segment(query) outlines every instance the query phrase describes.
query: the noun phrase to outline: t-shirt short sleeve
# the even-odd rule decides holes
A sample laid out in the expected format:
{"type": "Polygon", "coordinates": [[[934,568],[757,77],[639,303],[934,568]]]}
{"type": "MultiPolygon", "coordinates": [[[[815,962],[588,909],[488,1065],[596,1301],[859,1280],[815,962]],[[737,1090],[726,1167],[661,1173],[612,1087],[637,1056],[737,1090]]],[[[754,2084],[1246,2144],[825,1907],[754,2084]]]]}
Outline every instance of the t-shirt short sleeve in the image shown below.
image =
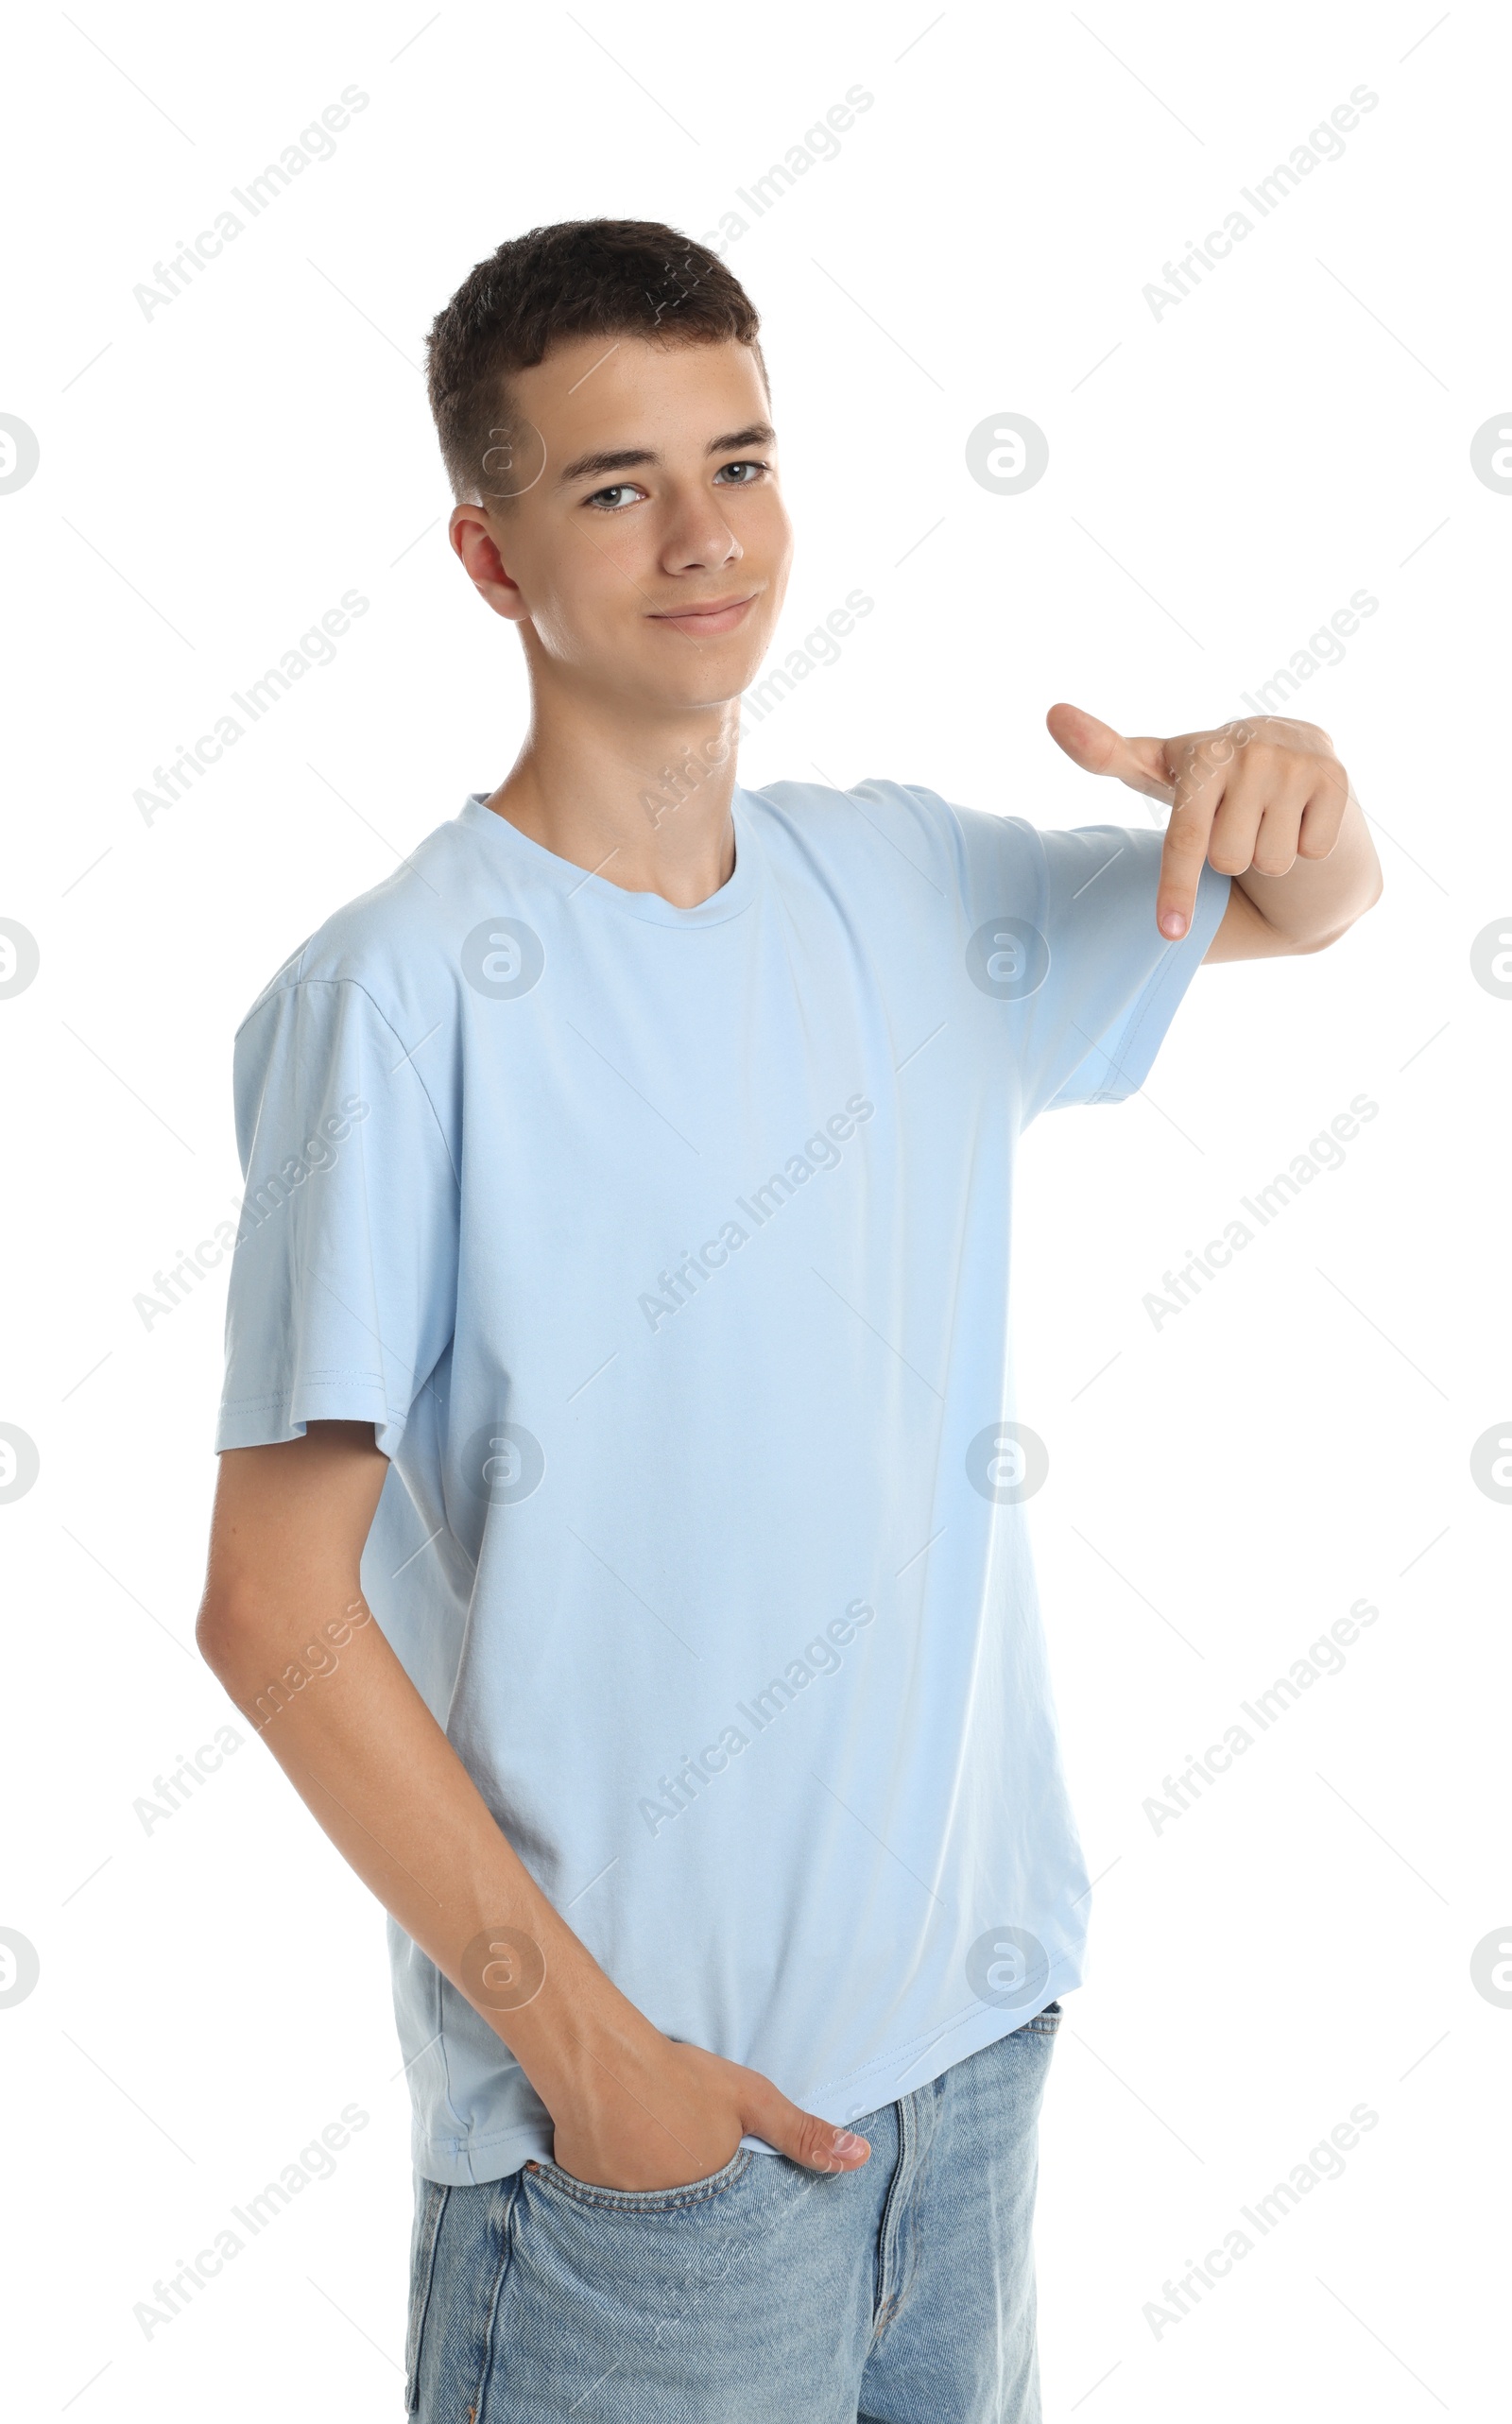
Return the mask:
{"type": "Polygon", "coordinates": [[[1017,1067],[1023,1126],[1046,1108],[1123,1101],[1143,1084],[1172,1019],[1217,929],[1228,899],[1230,878],[1203,863],[1192,925],[1180,941],[1169,941],[1158,930],[1155,910],[1164,836],[1161,831],[1102,825],[1064,830],[1035,828],[1021,818],[956,809],[958,867],[968,935],[967,964],[977,989],[1003,1000],[1017,1067]]]}
{"type": "Polygon", "coordinates": [[[229,1284],[225,1379],[216,1450],[288,1441],[318,1419],[372,1420],[381,1451],[395,1454],[413,1406],[448,1346],[455,1321],[458,1195],[450,1155],[433,1104],[405,1047],[362,986],[347,978],[278,984],[258,1003],[237,1035],[234,1068],[236,1126],[247,1193],[229,1284]]]}

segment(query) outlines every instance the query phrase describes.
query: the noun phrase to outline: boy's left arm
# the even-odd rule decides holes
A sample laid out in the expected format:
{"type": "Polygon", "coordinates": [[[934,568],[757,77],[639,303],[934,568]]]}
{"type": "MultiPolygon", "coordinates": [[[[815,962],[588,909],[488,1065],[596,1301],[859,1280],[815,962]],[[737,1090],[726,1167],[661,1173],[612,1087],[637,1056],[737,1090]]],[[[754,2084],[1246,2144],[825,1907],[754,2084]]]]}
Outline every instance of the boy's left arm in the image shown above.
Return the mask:
{"type": "Polygon", "coordinates": [[[1166,938],[1178,941],[1190,927],[1203,862],[1232,878],[1228,905],[1205,962],[1316,952],[1335,940],[1380,897],[1383,878],[1363,811],[1328,734],[1314,725],[1263,715],[1173,738],[1126,737],[1074,707],[1060,703],[1046,717],[1051,734],[1073,761],[1089,772],[1117,777],[1130,787],[1171,805],[1156,904],[1157,922],[1166,938]]]}

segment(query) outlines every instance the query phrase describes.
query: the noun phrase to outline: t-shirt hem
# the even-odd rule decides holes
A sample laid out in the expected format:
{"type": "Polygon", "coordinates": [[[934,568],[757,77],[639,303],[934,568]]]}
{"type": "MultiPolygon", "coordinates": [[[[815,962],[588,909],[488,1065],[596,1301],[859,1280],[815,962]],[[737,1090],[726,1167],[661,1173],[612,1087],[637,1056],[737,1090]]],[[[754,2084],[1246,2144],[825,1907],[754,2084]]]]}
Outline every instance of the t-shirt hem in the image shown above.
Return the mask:
{"type": "MultiPolygon", "coordinates": [[[[845,2125],[925,2087],[959,2062],[1029,2025],[1051,2003],[1081,1983],[1081,1955],[1068,1952],[1053,1964],[1029,2010],[978,2004],[947,2028],[894,2048],[835,2082],[794,2092],[794,2101],[831,2123],[845,2125]]],[[[414,2169],[423,2177],[444,2186],[483,2186],[518,2171],[529,2160],[552,2160],[552,2139],[535,2123],[522,2122],[482,2136],[431,2136],[417,2128],[412,2137],[414,2169]]],[[[758,2136],[747,2134],[740,2145],[771,2156],[779,2151],[758,2136]]]]}
{"type": "MultiPolygon", "coordinates": [[[[1052,2002],[1082,1984],[1082,1955],[1073,1951],[1053,1961],[1030,2009],[976,2003],[952,2024],[895,2048],[835,2081],[823,2083],[800,2101],[826,2121],[843,2124],[927,2086],[948,2069],[1028,2024],[1052,2002]]],[[[742,2142],[770,2152],[764,2141],[749,2137],[742,2142]]]]}
{"type": "Polygon", "coordinates": [[[236,1448],[279,1444],[304,1435],[308,1420],[372,1421],[379,1449],[390,1458],[397,1449],[408,1418],[408,1408],[390,1408],[377,1377],[334,1374],[326,1378],[302,1380],[295,1388],[225,1402],[220,1410],[215,1440],[215,1453],[236,1448]]]}
{"type": "Polygon", "coordinates": [[[431,2136],[418,2128],[412,2134],[413,2167],[421,2176],[441,2185],[458,2187],[486,2185],[522,2169],[527,2160],[552,2160],[552,2135],[531,2123],[517,2123],[506,2129],[480,2136],[431,2136]]]}

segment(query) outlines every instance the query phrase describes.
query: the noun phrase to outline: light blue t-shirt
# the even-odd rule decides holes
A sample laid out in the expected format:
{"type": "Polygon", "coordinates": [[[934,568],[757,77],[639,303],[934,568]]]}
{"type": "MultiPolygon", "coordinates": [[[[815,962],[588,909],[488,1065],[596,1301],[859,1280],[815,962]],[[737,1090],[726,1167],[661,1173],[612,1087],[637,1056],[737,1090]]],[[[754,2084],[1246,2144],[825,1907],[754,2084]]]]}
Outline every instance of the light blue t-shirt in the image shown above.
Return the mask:
{"type": "MultiPolygon", "coordinates": [[[[336,913],[275,976],[238,1031],[234,1088],[248,1202],[232,1270],[220,1449],[288,1440],[318,1418],[370,1420],[390,1464],[361,1575],[375,1616],[526,1866],[612,1979],[659,2028],[763,2072],[799,2104],[840,2123],[900,2097],[1024,2021],[1079,1980],[1089,1885],[1063,1784],[1024,1524],[1045,1451],[1014,1418],[1007,1340],[1010,1210],[1017,1135],[1046,1106],[1122,1100],[1137,1088],[1224,912],[1229,881],[1205,866],[1190,935],[1166,944],[1153,917],[1161,834],[1106,825],[1051,832],[875,779],[846,792],[793,782],[734,792],[735,869],[696,908],[619,887],[546,851],[472,796],[387,882],[336,913]]],[[[440,2183],[486,2182],[552,2151],[549,2116],[497,2034],[390,1920],[397,2020],[413,2098],[415,2166],[440,2183]]]]}

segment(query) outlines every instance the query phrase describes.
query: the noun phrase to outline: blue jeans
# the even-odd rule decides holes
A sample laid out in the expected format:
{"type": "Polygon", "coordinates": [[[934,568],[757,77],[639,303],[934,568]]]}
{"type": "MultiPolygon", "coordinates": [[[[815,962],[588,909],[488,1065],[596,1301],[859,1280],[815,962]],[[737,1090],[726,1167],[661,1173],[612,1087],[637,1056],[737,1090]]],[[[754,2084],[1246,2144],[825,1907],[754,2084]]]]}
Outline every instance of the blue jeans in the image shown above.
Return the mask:
{"type": "Polygon", "coordinates": [[[585,2184],[545,2161],[490,2183],[458,2189],[418,2178],[406,2358],[408,2410],[429,2424],[1040,2424],[1032,2244],[1038,2113],[1060,2007],[1057,2003],[906,2097],[850,2123],[873,2148],[860,2172],[826,2176],[744,2147],[714,2175],[681,2188],[627,2193],[585,2184]]]}

